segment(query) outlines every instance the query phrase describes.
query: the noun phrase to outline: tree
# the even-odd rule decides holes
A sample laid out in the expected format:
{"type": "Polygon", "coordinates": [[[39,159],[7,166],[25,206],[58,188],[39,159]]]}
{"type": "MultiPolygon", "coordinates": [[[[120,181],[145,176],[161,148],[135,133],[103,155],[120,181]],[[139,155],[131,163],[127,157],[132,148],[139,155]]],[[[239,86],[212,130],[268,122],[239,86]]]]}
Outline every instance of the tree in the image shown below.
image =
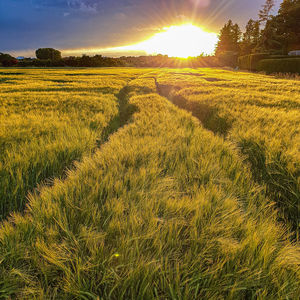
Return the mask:
{"type": "Polygon", "coordinates": [[[262,32],[262,35],[260,45],[263,52],[268,51],[266,52],[271,52],[275,50],[282,52],[281,51],[283,47],[282,41],[282,38],[278,32],[279,24],[279,17],[277,16],[273,16],[272,18],[267,21],[265,27],[262,32]]]}
{"type": "Polygon", "coordinates": [[[223,27],[220,32],[219,39],[216,49],[216,56],[217,56],[222,53],[227,52],[234,52],[238,53],[239,51],[239,42],[241,38],[241,31],[238,25],[239,24],[233,24],[232,20],[229,20],[223,27]]]}
{"type": "Polygon", "coordinates": [[[266,0],[265,4],[261,7],[263,8],[259,10],[259,20],[260,24],[266,24],[266,22],[270,19],[271,13],[275,5],[275,4],[274,0],[266,0]]]}
{"type": "Polygon", "coordinates": [[[250,19],[247,24],[245,33],[243,34],[243,38],[241,43],[240,44],[241,51],[241,55],[244,55],[251,54],[253,50],[258,45],[260,37],[260,32],[259,21],[255,21],[252,19],[250,19]]]}
{"type": "Polygon", "coordinates": [[[259,23],[264,26],[264,29],[262,30],[261,35],[257,48],[258,49],[262,52],[269,50],[273,43],[272,41],[276,42],[274,38],[276,29],[274,26],[276,20],[275,19],[271,14],[272,11],[275,5],[274,0],[266,0],[265,4],[262,7],[259,11],[258,18],[259,16],[259,23]]]}
{"type": "Polygon", "coordinates": [[[300,0],[285,0],[281,3],[278,15],[278,33],[282,38],[283,48],[287,51],[295,49],[300,49],[300,0]]]}
{"type": "Polygon", "coordinates": [[[0,65],[4,65],[2,66],[6,67],[12,66],[18,64],[18,60],[10,55],[9,54],[1,53],[0,54],[0,65]]]}
{"type": "Polygon", "coordinates": [[[63,57],[61,57],[61,52],[58,50],[51,48],[39,48],[35,53],[37,58],[42,60],[46,60],[48,59],[53,61],[55,60],[59,60],[63,57]]]}
{"type": "MultiPolygon", "coordinates": [[[[267,18],[263,18],[266,20],[264,29],[262,31],[261,40],[260,38],[259,48],[263,51],[273,52],[274,49],[277,52],[286,53],[290,50],[300,49],[300,0],[285,0],[281,3],[278,15],[272,17],[269,13],[267,18]]],[[[267,11],[268,7],[264,10],[267,11]]]]}
{"type": "Polygon", "coordinates": [[[233,25],[232,30],[232,35],[233,49],[234,47],[233,51],[239,51],[239,44],[241,39],[242,33],[240,29],[238,24],[234,24],[236,25],[233,25]]]}

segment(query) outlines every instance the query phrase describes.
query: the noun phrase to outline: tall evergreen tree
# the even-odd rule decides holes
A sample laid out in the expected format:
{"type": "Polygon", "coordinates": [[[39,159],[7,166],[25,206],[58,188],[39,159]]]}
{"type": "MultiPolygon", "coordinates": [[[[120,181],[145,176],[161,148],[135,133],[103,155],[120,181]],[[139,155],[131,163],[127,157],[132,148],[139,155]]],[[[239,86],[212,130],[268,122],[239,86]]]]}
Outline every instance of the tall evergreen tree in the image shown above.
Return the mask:
{"type": "Polygon", "coordinates": [[[260,48],[264,51],[270,51],[275,50],[283,52],[281,53],[286,53],[290,50],[300,49],[300,0],[285,0],[281,3],[278,15],[274,16],[269,16],[264,28],[262,32],[261,39],[259,44],[260,48]]]}
{"type": "Polygon", "coordinates": [[[233,24],[232,20],[229,20],[223,27],[220,32],[219,39],[216,49],[216,54],[217,56],[222,53],[227,52],[239,52],[239,44],[241,37],[241,31],[238,25],[239,24],[233,24]]]}
{"type": "Polygon", "coordinates": [[[259,11],[259,20],[261,24],[266,24],[266,22],[270,19],[271,15],[271,13],[275,5],[275,1],[273,0],[266,0],[265,4],[262,7],[259,11]]]}
{"type": "Polygon", "coordinates": [[[278,32],[278,29],[280,25],[279,18],[278,16],[274,16],[269,20],[267,21],[265,27],[262,31],[261,39],[260,42],[260,46],[264,53],[265,51],[269,52],[273,50],[280,51],[282,50],[283,46],[282,38],[278,32]]]}
{"type": "Polygon", "coordinates": [[[259,41],[260,36],[260,32],[259,21],[255,21],[252,19],[250,19],[247,24],[245,33],[243,34],[243,38],[241,44],[240,42],[241,54],[242,55],[250,54],[257,45],[259,41]]]}
{"type": "Polygon", "coordinates": [[[264,52],[270,49],[274,43],[272,42],[275,41],[274,36],[276,36],[276,25],[274,28],[275,20],[275,19],[271,14],[275,4],[274,0],[266,0],[265,4],[262,7],[259,11],[258,18],[259,16],[259,23],[264,26],[264,29],[262,30],[260,39],[257,48],[262,52],[264,52]]]}
{"type": "Polygon", "coordinates": [[[300,0],[285,0],[281,3],[278,15],[278,33],[282,38],[282,43],[285,51],[300,49],[300,0]]]}

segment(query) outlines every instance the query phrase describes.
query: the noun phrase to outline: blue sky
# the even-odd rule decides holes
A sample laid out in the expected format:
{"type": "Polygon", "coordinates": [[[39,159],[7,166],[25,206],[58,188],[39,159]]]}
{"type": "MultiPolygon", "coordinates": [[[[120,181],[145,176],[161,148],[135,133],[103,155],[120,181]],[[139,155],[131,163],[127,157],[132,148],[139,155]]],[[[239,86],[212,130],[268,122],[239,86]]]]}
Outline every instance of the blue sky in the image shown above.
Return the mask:
{"type": "Polygon", "coordinates": [[[100,48],[122,46],[139,42],[148,38],[164,27],[183,22],[191,22],[204,27],[210,31],[218,32],[224,23],[229,19],[239,23],[242,28],[250,18],[256,18],[259,9],[265,0],[0,0],[0,52],[7,52],[17,55],[33,55],[34,49],[41,47],[52,47],[62,50],[66,49],[89,48],[93,47],[100,48]]]}

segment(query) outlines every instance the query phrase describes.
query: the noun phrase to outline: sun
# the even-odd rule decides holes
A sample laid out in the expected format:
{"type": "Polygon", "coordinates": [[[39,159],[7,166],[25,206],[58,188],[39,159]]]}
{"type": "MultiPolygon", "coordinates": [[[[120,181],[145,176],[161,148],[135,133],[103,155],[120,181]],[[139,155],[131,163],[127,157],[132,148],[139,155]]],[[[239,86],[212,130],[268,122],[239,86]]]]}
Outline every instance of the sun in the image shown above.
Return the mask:
{"type": "MultiPolygon", "coordinates": [[[[163,28],[162,30],[151,37],[147,40],[140,42],[136,44],[118,47],[97,49],[96,48],[88,49],[80,49],[86,53],[98,53],[111,55],[115,56],[120,53],[130,55],[134,53],[153,55],[160,54],[167,55],[170,57],[176,57],[185,58],[198,56],[202,54],[209,55],[213,54],[218,40],[218,35],[215,33],[206,31],[200,27],[192,24],[184,24],[180,25],[175,25],[163,28]]],[[[65,51],[69,54],[78,53],[78,49],[74,50],[65,51]]]]}
{"type": "Polygon", "coordinates": [[[198,56],[201,54],[207,54],[205,55],[213,54],[218,38],[216,33],[210,33],[205,31],[201,28],[192,24],[184,24],[184,25],[165,27],[162,32],[159,32],[149,39],[145,41],[135,45],[136,50],[142,50],[149,54],[160,54],[167,55],[173,57],[179,57],[184,58],[198,56]]]}

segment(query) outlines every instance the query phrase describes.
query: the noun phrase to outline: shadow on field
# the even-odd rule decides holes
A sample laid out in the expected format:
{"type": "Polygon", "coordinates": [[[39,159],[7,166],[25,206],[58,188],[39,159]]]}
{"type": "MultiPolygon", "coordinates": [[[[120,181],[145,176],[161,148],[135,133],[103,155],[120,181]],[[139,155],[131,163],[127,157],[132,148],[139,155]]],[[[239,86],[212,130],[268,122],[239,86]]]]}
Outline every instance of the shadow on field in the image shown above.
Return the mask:
{"type": "Polygon", "coordinates": [[[189,101],[182,96],[175,93],[180,90],[180,87],[169,85],[161,85],[155,80],[156,85],[158,93],[163,96],[167,98],[174,104],[180,108],[184,109],[192,113],[192,115],[198,119],[206,129],[210,130],[219,135],[226,136],[228,132],[232,126],[232,121],[227,118],[220,116],[218,112],[217,108],[211,106],[207,104],[196,101],[189,101]]]}
{"type": "MultiPolygon", "coordinates": [[[[76,88],[73,86],[65,86],[57,85],[57,87],[53,87],[53,84],[52,87],[40,88],[26,88],[22,89],[22,92],[66,92],[70,91],[75,92],[86,92],[91,93],[91,92],[95,93],[110,94],[116,94],[117,90],[119,89],[108,87],[98,87],[90,88],[88,87],[76,88]]],[[[11,91],[4,91],[4,93],[11,93],[11,91]]]]}
{"type": "Polygon", "coordinates": [[[252,173],[255,180],[258,183],[266,186],[266,193],[268,197],[274,201],[279,209],[279,218],[285,222],[287,219],[291,226],[291,228],[298,236],[300,232],[300,209],[299,205],[300,197],[300,192],[299,185],[297,180],[300,176],[300,171],[292,173],[289,169],[287,160],[282,152],[270,152],[263,144],[251,139],[241,139],[238,143],[242,153],[247,156],[247,160],[250,164],[252,173]]]}
{"type": "Polygon", "coordinates": [[[0,72],[0,75],[23,75],[26,73],[18,72],[0,72]]]}
{"type": "Polygon", "coordinates": [[[260,107],[286,109],[300,109],[300,103],[297,102],[292,100],[292,99],[287,100],[283,100],[279,102],[276,103],[272,102],[268,103],[255,99],[251,99],[251,101],[247,102],[247,104],[260,107]]]}
{"type": "Polygon", "coordinates": [[[13,80],[17,80],[17,78],[3,77],[4,78],[0,78],[0,83],[15,83],[17,82],[13,80]]]}
{"type": "Polygon", "coordinates": [[[227,80],[223,79],[215,78],[211,78],[207,77],[209,78],[202,78],[205,80],[210,82],[225,81],[227,80]]]}
{"type": "MultiPolygon", "coordinates": [[[[97,140],[97,146],[99,147],[109,139],[109,137],[119,129],[130,122],[132,115],[137,111],[137,107],[134,105],[128,103],[129,99],[129,93],[130,91],[133,87],[126,86],[121,89],[117,95],[118,100],[119,104],[119,113],[112,119],[110,121],[104,130],[101,138],[97,140]]],[[[90,127],[93,128],[93,122],[91,122],[90,127]]]]}
{"type": "Polygon", "coordinates": [[[65,76],[84,76],[82,77],[87,76],[115,76],[118,74],[108,73],[72,73],[70,74],[65,74],[65,76]]]}
{"type": "MultiPolygon", "coordinates": [[[[298,182],[300,175],[299,168],[292,172],[289,166],[290,162],[283,151],[276,151],[268,148],[261,142],[248,138],[241,138],[237,143],[241,153],[245,156],[245,161],[249,163],[251,172],[254,180],[259,184],[266,187],[266,194],[269,199],[275,203],[278,209],[278,220],[286,224],[288,223],[293,233],[292,239],[300,240],[300,191],[298,182]]],[[[207,104],[196,101],[189,101],[177,93],[181,88],[177,86],[159,84],[155,78],[157,90],[160,95],[169,99],[172,103],[181,108],[191,112],[193,116],[197,117],[206,129],[210,130],[225,137],[232,126],[232,120],[220,116],[217,109],[207,104]]],[[[261,103],[251,103],[254,105],[268,106],[268,104],[261,103]]],[[[297,103],[288,104],[292,107],[298,107],[297,103]]],[[[202,92],[199,94],[209,94],[209,92],[202,92]]],[[[282,107],[284,104],[280,103],[278,106],[282,107]]]]}
{"type": "Polygon", "coordinates": [[[171,72],[168,74],[180,75],[184,75],[195,76],[199,77],[204,76],[204,74],[198,73],[186,72],[188,73],[180,72],[171,72]]]}
{"type": "Polygon", "coordinates": [[[129,87],[128,85],[123,88],[122,88],[117,96],[119,100],[119,111],[120,127],[125,125],[130,122],[131,118],[134,113],[138,111],[138,109],[135,105],[129,104],[129,95],[130,91],[135,87],[133,86],[129,87]]]}
{"type": "Polygon", "coordinates": [[[48,80],[43,80],[47,82],[62,83],[66,83],[75,82],[71,80],[67,80],[55,79],[50,80],[46,79],[48,80]]]}

